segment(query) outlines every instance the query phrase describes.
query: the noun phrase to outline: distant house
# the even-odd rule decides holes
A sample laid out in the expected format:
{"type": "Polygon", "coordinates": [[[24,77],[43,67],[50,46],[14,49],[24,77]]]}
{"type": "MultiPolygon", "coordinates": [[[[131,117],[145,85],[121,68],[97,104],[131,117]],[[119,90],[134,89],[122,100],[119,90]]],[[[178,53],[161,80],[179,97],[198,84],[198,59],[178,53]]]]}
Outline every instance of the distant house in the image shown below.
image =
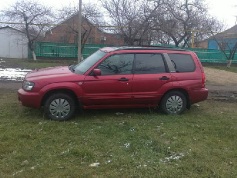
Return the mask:
{"type": "Polygon", "coordinates": [[[228,50],[233,48],[237,42],[237,25],[236,25],[228,29],[223,32],[219,33],[214,36],[209,38],[208,41],[208,49],[220,49],[220,45],[219,47],[220,44],[223,50],[224,49],[228,50]],[[218,44],[219,42],[219,46],[218,44]]]}
{"type": "Polygon", "coordinates": [[[28,48],[27,41],[28,41],[24,33],[18,30],[8,26],[4,27],[1,27],[0,30],[0,57],[5,58],[28,58],[28,48]]]}
{"type": "Polygon", "coordinates": [[[208,40],[202,40],[204,41],[195,42],[194,44],[194,48],[198,48],[207,49],[208,47],[208,40]]]}
{"type": "MultiPolygon", "coordinates": [[[[111,33],[105,32],[102,30],[97,26],[90,22],[87,18],[83,17],[82,20],[82,39],[84,44],[103,44],[116,46],[120,45],[124,45],[124,41],[122,37],[120,35],[111,33]]],[[[54,42],[71,43],[75,43],[75,45],[78,41],[78,37],[77,33],[78,29],[78,14],[74,14],[73,16],[59,24],[50,30],[50,31],[46,32],[44,40],[46,42],[54,42]]]]}

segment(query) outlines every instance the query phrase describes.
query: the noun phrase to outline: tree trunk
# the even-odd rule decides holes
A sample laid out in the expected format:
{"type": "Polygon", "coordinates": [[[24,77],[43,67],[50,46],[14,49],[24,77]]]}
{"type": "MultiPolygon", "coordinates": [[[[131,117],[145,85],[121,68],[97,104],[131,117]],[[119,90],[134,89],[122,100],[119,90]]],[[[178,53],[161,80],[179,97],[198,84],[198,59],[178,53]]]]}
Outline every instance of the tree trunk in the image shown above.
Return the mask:
{"type": "Polygon", "coordinates": [[[227,61],[227,68],[230,68],[232,63],[232,59],[231,59],[227,61]]]}
{"type": "Polygon", "coordinates": [[[34,51],[35,50],[31,51],[32,53],[33,60],[36,61],[37,60],[36,55],[34,51]]]}
{"type": "Polygon", "coordinates": [[[231,51],[230,49],[230,56],[228,61],[227,62],[227,68],[230,68],[232,63],[232,61],[234,58],[237,48],[237,43],[236,41],[235,45],[231,51]]]}

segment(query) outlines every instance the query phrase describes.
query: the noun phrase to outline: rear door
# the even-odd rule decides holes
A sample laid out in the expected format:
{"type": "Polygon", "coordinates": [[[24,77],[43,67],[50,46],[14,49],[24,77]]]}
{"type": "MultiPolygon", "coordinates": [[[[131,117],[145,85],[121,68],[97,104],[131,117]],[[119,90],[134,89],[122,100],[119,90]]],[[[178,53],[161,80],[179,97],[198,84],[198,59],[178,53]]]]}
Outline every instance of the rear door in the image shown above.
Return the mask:
{"type": "Polygon", "coordinates": [[[86,76],[83,84],[84,96],[84,100],[83,98],[84,105],[91,106],[95,106],[96,108],[105,106],[110,107],[115,107],[123,105],[130,105],[132,96],[131,95],[132,86],[131,85],[132,77],[133,79],[132,69],[134,58],[134,54],[116,54],[111,56],[110,56],[100,63],[96,68],[101,70],[101,76],[96,76],[90,75],[86,76]]]}
{"type": "Polygon", "coordinates": [[[181,86],[192,89],[199,87],[199,89],[202,85],[202,77],[200,68],[196,68],[195,62],[190,54],[175,53],[172,53],[168,54],[169,57],[175,67],[176,72],[171,74],[173,75],[173,76],[177,82],[176,83],[177,86],[181,86]]]}
{"type": "Polygon", "coordinates": [[[134,99],[134,103],[137,104],[146,106],[149,105],[156,105],[162,96],[161,89],[163,86],[172,81],[171,76],[171,75],[168,71],[168,69],[164,59],[164,56],[161,54],[155,53],[153,54],[136,54],[135,57],[134,76],[132,84],[132,90],[134,99]]]}

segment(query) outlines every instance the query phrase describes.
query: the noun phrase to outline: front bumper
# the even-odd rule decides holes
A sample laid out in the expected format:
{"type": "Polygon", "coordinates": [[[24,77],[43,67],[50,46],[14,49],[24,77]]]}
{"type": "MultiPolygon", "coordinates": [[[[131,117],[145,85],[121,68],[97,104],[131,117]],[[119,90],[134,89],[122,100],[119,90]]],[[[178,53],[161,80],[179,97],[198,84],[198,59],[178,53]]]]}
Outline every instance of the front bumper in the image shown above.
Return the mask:
{"type": "Polygon", "coordinates": [[[41,106],[41,98],[39,94],[37,93],[32,92],[28,92],[22,89],[19,89],[18,92],[18,99],[22,104],[23,106],[35,108],[40,108],[41,106]]]}

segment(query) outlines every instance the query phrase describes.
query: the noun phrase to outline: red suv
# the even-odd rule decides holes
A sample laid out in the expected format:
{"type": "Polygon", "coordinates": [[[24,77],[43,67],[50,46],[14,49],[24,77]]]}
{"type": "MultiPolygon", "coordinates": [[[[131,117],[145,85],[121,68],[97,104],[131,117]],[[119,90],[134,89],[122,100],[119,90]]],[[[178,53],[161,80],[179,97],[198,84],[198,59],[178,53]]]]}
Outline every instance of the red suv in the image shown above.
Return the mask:
{"type": "Polygon", "coordinates": [[[35,70],[27,74],[24,80],[22,88],[18,90],[18,97],[24,106],[36,108],[44,107],[44,111],[48,118],[55,120],[66,120],[72,117],[79,106],[85,109],[120,108],[128,108],[159,107],[164,113],[171,114],[181,114],[186,108],[190,108],[191,104],[199,102],[207,99],[208,91],[205,87],[205,75],[201,63],[196,54],[190,51],[174,49],[147,47],[107,47],[99,50],[77,65],[50,68],[35,70]]]}

